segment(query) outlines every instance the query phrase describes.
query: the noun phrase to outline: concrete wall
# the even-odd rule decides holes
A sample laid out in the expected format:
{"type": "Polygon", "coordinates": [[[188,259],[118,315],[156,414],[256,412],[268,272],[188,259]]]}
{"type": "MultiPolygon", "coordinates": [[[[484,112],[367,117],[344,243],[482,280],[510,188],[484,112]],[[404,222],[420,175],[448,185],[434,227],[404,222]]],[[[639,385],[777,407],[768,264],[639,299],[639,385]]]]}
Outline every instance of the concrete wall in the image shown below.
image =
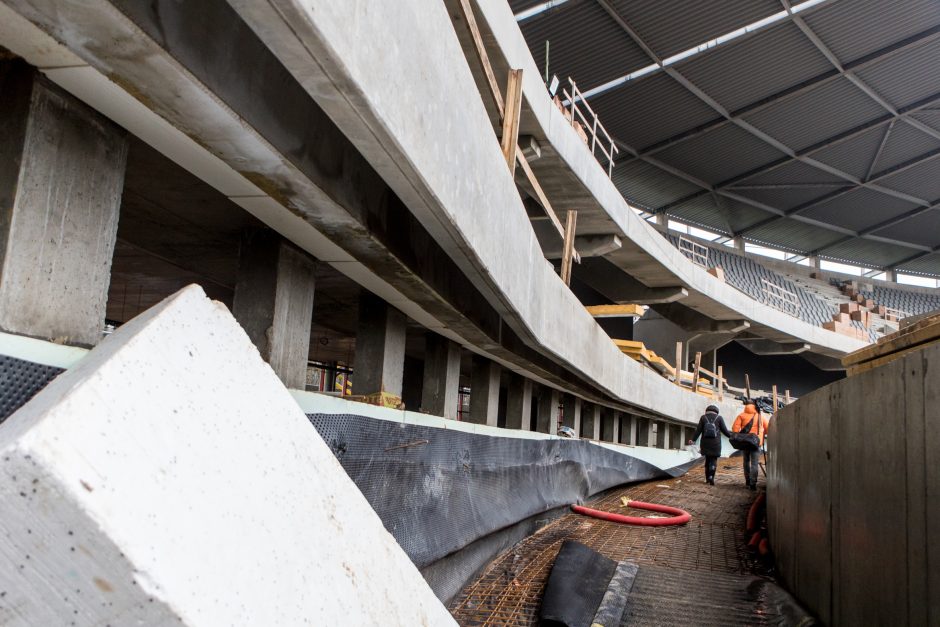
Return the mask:
{"type": "Polygon", "coordinates": [[[883,366],[822,388],[782,410],[771,426],[768,495],[770,538],[781,578],[795,595],[826,624],[835,625],[940,624],[940,544],[935,535],[940,527],[940,433],[933,424],[940,408],[940,346],[936,345],[883,366]]]}
{"type": "Polygon", "coordinates": [[[71,369],[62,374],[0,426],[0,597],[0,625],[231,625],[370,624],[433,625],[455,624],[423,579],[231,315],[219,304],[210,302],[198,287],[189,287],[120,328],[71,369]]]}

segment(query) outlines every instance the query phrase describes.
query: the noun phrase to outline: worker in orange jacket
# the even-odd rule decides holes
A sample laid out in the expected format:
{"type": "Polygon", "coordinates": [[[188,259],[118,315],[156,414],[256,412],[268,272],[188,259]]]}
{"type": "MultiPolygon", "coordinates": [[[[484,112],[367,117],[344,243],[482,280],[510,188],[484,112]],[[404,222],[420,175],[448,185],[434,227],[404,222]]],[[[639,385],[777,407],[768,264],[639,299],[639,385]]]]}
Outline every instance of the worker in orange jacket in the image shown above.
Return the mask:
{"type": "Polygon", "coordinates": [[[744,460],[743,464],[746,486],[752,490],[757,490],[758,466],[765,434],[768,426],[768,420],[762,417],[760,412],[755,403],[749,400],[745,405],[743,412],[737,417],[732,426],[732,433],[747,432],[757,435],[759,443],[758,449],[742,449],[744,460]]]}

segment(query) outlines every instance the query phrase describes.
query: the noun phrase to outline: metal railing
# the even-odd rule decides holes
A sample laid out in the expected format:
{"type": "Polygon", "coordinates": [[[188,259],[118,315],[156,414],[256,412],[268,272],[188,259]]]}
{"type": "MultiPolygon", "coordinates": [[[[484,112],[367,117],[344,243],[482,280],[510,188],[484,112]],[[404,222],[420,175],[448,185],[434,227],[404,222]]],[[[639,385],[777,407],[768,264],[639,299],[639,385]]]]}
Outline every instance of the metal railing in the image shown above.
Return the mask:
{"type": "Polygon", "coordinates": [[[614,160],[614,155],[618,154],[619,150],[614,141],[591,108],[573,80],[569,77],[569,87],[561,89],[565,99],[563,105],[566,115],[573,127],[579,126],[583,129],[593,155],[597,158],[597,151],[607,159],[607,168],[608,176],[611,177],[614,160]]]}
{"type": "Polygon", "coordinates": [[[703,267],[709,270],[709,248],[692,240],[680,235],[679,240],[678,247],[681,253],[688,258],[694,263],[703,267]]]}
{"type": "Polygon", "coordinates": [[[801,307],[798,298],[796,294],[769,281],[761,277],[762,286],[763,302],[768,305],[795,317],[799,317],[801,307]]]}

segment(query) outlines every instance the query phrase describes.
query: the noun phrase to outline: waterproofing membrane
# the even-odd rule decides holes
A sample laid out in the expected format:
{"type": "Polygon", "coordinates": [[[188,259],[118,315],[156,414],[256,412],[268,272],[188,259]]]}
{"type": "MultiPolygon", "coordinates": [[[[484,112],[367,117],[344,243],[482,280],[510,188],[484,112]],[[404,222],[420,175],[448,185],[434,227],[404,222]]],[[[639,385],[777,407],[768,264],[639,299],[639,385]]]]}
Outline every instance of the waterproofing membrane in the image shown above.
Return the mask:
{"type": "Polygon", "coordinates": [[[10,356],[0,355],[0,424],[4,421],[64,370],[57,367],[40,364],[10,356]]]}
{"type": "Polygon", "coordinates": [[[699,459],[670,469],[660,469],[645,461],[580,440],[548,439],[543,440],[492,436],[344,414],[308,414],[310,420],[382,520],[388,530],[420,569],[480,538],[529,517],[557,507],[583,502],[587,497],[617,485],[656,478],[681,476],[699,459]]]}
{"type": "Polygon", "coordinates": [[[543,595],[539,623],[543,627],[589,627],[608,589],[609,584],[617,568],[617,563],[584,545],[572,540],[565,540],[555,560],[543,595]]]}

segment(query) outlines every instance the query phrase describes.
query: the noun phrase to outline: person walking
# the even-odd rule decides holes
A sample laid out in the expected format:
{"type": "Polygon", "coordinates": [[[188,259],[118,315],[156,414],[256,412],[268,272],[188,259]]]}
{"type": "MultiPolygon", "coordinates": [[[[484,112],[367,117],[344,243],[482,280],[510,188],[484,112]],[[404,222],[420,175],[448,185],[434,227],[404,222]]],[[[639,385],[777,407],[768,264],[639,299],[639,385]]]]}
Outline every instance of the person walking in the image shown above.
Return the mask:
{"type": "Polygon", "coordinates": [[[689,446],[701,436],[700,451],[705,457],[705,479],[708,484],[715,485],[714,479],[717,467],[717,460],[721,454],[722,445],[720,436],[723,434],[730,439],[731,435],[724,422],[723,417],[719,415],[718,407],[710,405],[705,409],[705,414],[701,416],[695,432],[688,442],[689,446]]]}
{"type": "Polygon", "coordinates": [[[752,490],[757,490],[758,466],[764,438],[769,422],[762,416],[755,402],[748,400],[745,405],[743,412],[737,417],[732,427],[733,433],[749,433],[755,435],[758,443],[756,447],[750,447],[742,448],[745,480],[747,487],[752,490]]]}

